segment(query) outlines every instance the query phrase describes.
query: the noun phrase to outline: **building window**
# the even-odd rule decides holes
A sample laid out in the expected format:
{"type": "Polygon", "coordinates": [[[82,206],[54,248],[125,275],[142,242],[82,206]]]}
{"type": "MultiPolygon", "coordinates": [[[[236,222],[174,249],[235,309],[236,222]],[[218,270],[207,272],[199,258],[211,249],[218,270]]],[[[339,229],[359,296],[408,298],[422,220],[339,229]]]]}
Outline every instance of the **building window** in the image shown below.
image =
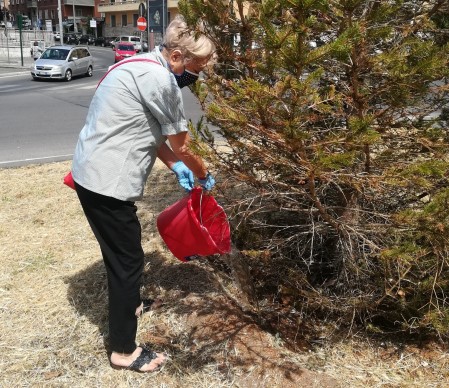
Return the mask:
{"type": "Polygon", "coordinates": [[[137,24],[138,14],[133,14],[133,27],[137,27],[137,24]]]}
{"type": "Polygon", "coordinates": [[[111,27],[116,27],[116,15],[112,15],[110,16],[111,20],[111,27]]]}
{"type": "Polygon", "coordinates": [[[123,15],[122,16],[122,26],[127,26],[127,15],[125,14],[123,15]]]}

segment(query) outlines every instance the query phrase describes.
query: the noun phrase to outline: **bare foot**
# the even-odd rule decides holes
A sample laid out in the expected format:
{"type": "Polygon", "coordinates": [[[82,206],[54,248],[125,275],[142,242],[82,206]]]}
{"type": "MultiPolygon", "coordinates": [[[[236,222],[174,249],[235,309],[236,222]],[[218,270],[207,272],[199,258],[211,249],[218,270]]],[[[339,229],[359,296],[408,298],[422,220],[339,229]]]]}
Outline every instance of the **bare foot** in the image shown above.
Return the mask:
{"type": "Polygon", "coordinates": [[[137,307],[135,313],[136,317],[141,317],[139,316],[143,313],[144,307],[143,301],[140,306],[137,307]]]}
{"type": "Polygon", "coordinates": [[[137,347],[133,353],[129,354],[125,354],[114,352],[112,352],[110,361],[113,368],[120,369],[125,369],[127,368],[141,372],[152,372],[157,370],[167,361],[167,356],[162,353],[156,353],[147,350],[143,350],[142,347],[137,347]],[[138,364],[132,365],[138,358],[142,353],[142,351],[144,356],[146,351],[147,353],[152,355],[150,357],[146,358],[147,362],[140,366],[138,364]]]}

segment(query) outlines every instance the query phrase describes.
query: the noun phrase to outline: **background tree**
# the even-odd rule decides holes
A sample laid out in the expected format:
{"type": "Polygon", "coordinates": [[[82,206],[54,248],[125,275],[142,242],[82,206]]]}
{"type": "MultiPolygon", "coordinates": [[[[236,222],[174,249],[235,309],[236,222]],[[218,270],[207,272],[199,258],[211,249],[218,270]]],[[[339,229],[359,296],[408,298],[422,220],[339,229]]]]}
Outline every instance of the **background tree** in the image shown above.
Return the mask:
{"type": "Polygon", "coordinates": [[[448,133],[444,107],[448,104],[448,45],[435,37],[441,33],[434,21],[441,20],[443,1],[366,1],[282,0],[214,2],[180,1],[179,8],[193,27],[198,19],[203,20],[208,34],[217,42],[219,60],[214,72],[196,92],[207,109],[207,118],[220,129],[218,139],[200,124],[196,133],[211,146],[198,145],[198,151],[205,153],[227,180],[222,186],[230,207],[234,229],[234,241],[249,261],[260,316],[292,320],[298,311],[309,316],[328,317],[342,325],[360,322],[374,329],[427,330],[446,336],[449,324],[448,217],[449,190],[446,175],[449,160],[447,153],[448,133]]]}

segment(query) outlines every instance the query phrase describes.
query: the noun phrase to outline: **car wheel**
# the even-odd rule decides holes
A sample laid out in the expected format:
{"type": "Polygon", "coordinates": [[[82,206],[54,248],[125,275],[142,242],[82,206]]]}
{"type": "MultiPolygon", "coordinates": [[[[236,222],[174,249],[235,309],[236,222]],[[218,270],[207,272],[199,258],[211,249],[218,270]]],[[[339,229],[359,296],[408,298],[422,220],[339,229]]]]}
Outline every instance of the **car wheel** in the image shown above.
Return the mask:
{"type": "Polygon", "coordinates": [[[69,69],[68,69],[65,74],[65,79],[67,82],[71,81],[72,77],[72,71],[69,69]]]}
{"type": "Polygon", "coordinates": [[[35,81],[39,81],[39,78],[34,76],[32,76],[32,79],[35,81]]]}
{"type": "Polygon", "coordinates": [[[87,71],[86,76],[91,77],[93,76],[93,70],[92,66],[89,66],[87,71]]]}

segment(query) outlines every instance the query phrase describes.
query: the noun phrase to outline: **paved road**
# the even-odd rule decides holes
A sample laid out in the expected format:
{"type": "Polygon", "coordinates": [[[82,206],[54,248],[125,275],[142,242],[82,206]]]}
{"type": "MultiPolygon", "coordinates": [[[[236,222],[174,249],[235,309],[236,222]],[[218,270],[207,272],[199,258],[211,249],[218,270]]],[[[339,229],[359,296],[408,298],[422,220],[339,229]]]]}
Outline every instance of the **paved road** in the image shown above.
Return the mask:
{"type": "Polygon", "coordinates": [[[30,58],[26,66],[8,67],[0,66],[0,167],[9,167],[33,163],[41,163],[71,159],[73,151],[75,147],[79,132],[83,125],[91,99],[98,81],[113,61],[113,51],[109,49],[92,47],[91,51],[94,57],[94,76],[74,78],[71,82],[49,81],[33,81],[29,72],[30,58]]]}
{"type": "MultiPolygon", "coordinates": [[[[79,132],[83,125],[91,99],[98,81],[113,61],[113,54],[110,48],[91,47],[95,59],[94,78],[77,78],[69,82],[41,82],[32,81],[29,71],[31,61],[24,67],[7,67],[0,62],[0,168],[65,160],[71,160],[79,132]]],[[[183,92],[187,117],[197,122],[203,114],[195,98],[188,89],[184,87],[183,92]]]]}

